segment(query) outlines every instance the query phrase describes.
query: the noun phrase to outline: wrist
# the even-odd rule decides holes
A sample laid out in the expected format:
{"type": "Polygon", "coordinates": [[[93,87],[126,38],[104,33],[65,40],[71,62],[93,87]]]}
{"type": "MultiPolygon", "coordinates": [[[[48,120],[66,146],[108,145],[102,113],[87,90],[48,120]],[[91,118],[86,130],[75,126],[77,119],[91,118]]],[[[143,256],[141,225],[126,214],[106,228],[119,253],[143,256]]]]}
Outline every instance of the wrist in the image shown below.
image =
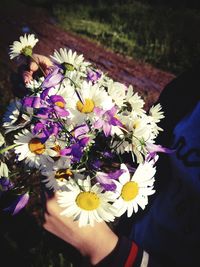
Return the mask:
{"type": "Polygon", "coordinates": [[[94,227],[89,227],[91,228],[87,230],[91,233],[86,236],[86,242],[82,242],[79,246],[79,250],[83,256],[88,258],[90,262],[90,264],[94,265],[98,264],[101,260],[110,254],[116,246],[118,241],[118,236],[104,223],[96,223],[94,227]]]}

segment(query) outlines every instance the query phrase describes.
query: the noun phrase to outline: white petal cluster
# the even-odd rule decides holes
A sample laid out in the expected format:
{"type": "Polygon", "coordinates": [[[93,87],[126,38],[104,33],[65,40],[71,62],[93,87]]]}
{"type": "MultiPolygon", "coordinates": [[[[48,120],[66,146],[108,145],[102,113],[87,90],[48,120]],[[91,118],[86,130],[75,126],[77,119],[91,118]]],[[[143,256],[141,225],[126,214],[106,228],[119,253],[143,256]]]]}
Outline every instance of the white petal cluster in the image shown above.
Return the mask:
{"type": "Polygon", "coordinates": [[[24,36],[20,36],[19,41],[14,41],[14,42],[11,46],[10,44],[10,49],[9,56],[10,54],[10,59],[15,59],[13,58],[17,57],[23,53],[23,49],[28,48],[34,49],[33,48],[36,44],[38,41],[34,34],[30,34],[26,35],[26,33],[24,36]]]}
{"type": "Polygon", "coordinates": [[[74,180],[70,180],[66,185],[69,191],[58,191],[58,201],[59,205],[63,208],[62,215],[69,217],[73,217],[74,220],[78,220],[80,227],[88,225],[94,226],[94,222],[103,222],[101,221],[112,222],[115,218],[116,210],[110,203],[111,199],[111,194],[102,192],[102,188],[96,184],[92,186],[90,181],[90,176],[83,180],[79,180],[75,184],[74,180]]]}
{"type": "Polygon", "coordinates": [[[22,104],[20,100],[16,99],[16,100],[11,101],[9,105],[8,106],[3,118],[3,127],[4,127],[6,131],[5,132],[6,134],[10,132],[15,131],[22,128],[27,124],[29,123],[31,119],[30,115],[27,115],[27,113],[23,113],[22,110],[22,104]]]}
{"type": "Polygon", "coordinates": [[[116,192],[117,198],[113,205],[117,210],[118,217],[127,211],[127,216],[130,217],[132,216],[133,212],[136,213],[138,212],[138,206],[144,209],[148,203],[148,197],[156,192],[153,187],[155,180],[154,175],[155,177],[156,169],[152,161],[146,162],[139,165],[132,177],[128,169],[125,164],[122,164],[121,167],[125,172],[119,177],[119,181],[115,181],[117,187],[116,192]]]}

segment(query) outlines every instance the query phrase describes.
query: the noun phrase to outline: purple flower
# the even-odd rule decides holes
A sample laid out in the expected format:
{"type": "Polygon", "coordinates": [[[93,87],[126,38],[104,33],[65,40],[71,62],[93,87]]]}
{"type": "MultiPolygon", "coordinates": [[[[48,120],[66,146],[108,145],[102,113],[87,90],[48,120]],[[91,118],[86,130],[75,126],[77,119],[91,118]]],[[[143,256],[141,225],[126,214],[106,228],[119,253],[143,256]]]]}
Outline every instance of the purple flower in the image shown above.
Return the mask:
{"type": "Polygon", "coordinates": [[[37,116],[41,119],[53,119],[53,118],[57,119],[57,116],[64,117],[68,116],[69,114],[69,112],[65,109],[65,105],[66,103],[62,96],[56,95],[52,95],[54,96],[50,96],[48,100],[47,98],[46,101],[43,101],[43,106],[40,107],[37,111],[37,116]]]}
{"type": "Polygon", "coordinates": [[[90,138],[88,137],[84,137],[80,139],[74,139],[73,137],[72,142],[73,142],[70,146],[65,148],[60,151],[60,154],[66,156],[71,156],[73,162],[78,162],[82,158],[84,149],[90,141],[90,138]]]}
{"type": "Polygon", "coordinates": [[[8,177],[1,177],[0,180],[0,187],[1,187],[3,191],[7,191],[13,188],[14,186],[14,185],[10,180],[8,177]]]}
{"type": "Polygon", "coordinates": [[[46,99],[48,96],[49,92],[51,88],[46,88],[48,89],[44,89],[40,96],[42,100],[46,100],[46,99]]]}
{"type": "Polygon", "coordinates": [[[88,70],[87,76],[87,80],[92,82],[94,84],[100,79],[102,75],[100,71],[94,71],[90,70],[89,72],[88,70]]]}
{"type": "Polygon", "coordinates": [[[116,118],[114,117],[117,111],[115,107],[107,111],[104,110],[100,108],[96,107],[95,106],[94,111],[99,118],[94,124],[94,128],[96,129],[100,129],[103,128],[103,131],[106,137],[108,137],[109,136],[111,132],[112,126],[122,126],[121,122],[116,118]]]}
{"type": "Polygon", "coordinates": [[[8,207],[4,209],[4,211],[9,212],[13,215],[15,215],[26,206],[29,200],[29,194],[28,192],[24,194],[17,197],[17,199],[8,207]]]}
{"type": "Polygon", "coordinates": [[[45,141],[52,135],[57,136],[61,127],[59,123],[46,120],[48,121],[43,121],[36,123],[32,131],[32,132],[34,135],[38,135],[39,138],[43,139],[43,141],[45,141]]]}
{"type": "Polygon", "coordinates": [[[81,125],[77,127],[73,130],[74,132],[74,137],[77,138],[84,135],[88,133],[90,129],[89,128],[87,124],[82,124],[84,125],[81,125]]]}
{"type": "Polygon", "coordinates": [[[160,152],[168,154],[175,153],[173,152],[177,151],[172,149],[166,148],[160,145],[156,145],[151,143],[147,143],[146,148],[148,152],[148,154],[146,158],[147,161],[151,161],[150,160],[155,158],[158,152],[160,152]]]}
{"type": "Polygon", "coordinates": [[[63,79],[63,74],[62,76],[61,69],[59,67],[55,66],[54,68],[53,66],[53,71],[47,75],[43,83],[42,84],[42,88],[44,89],[48,89],[54,87],[60,83],[63,79]]]}
{"type": "Polygon", "coordinates": [[[101,160],[97,159],[96,160],[92,160],[91,163],[91,167],[96,170],[102,169],[101,168],[103,164],[103,162],[101,160]]]}
{"type": "Polygon", "coordinates": [[[25,107],[40,108],[41,106],[41,98],[39,97],[34,96],[32,97],[26,97],[24,98],[22,103],[25,107]]]}
{"type": "Polygon", "coordinates": [[[83,155],[83,147],[78,143],[74,143],[76,144],[72,144],[71,146],[61,150],[60,153],[60,155],[65,156],[69,156],[71,157],[73,162],[79,162],[83,155]]]}
{"type": "Polygon", "coordinates": [[[53,117],[52,114],[52,108],[46,107],[42,107],[36,111],[38,112],[36,113],[39,118],[39,119],[43,119],[43,120],[47,119],[51,119],[53,117]]]}
{"type": "Polygon", "coordinates": [[[62,117],[64,117],[69,116],[69,112],[66,110],[65,109],[65,105],[66,103],[63,97],[59,95],[54,95],[50,96],[50,97],[48,101],[50,105],[52,105],[53,108],[57,114],[58,115],[62,117]]]}
{"type": "Polygon", "coordinates": [[[116,188],[116,184],[112,181],[115,180],[116,180],[126,171],[121,169],[119,170],[118,170],[114,172],[107,173],[101,172],[97,172],[96,174],[96,178],[97,180],[106,191],[114,191],[116,188]]]}

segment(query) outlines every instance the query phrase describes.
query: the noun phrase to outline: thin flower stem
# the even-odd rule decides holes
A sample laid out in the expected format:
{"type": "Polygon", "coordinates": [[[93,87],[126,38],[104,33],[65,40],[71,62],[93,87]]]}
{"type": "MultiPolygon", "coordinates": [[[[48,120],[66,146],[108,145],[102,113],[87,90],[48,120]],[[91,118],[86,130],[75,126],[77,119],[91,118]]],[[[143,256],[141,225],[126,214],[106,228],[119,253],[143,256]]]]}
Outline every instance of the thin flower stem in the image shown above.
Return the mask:
{"type": "Polygon", "coordinates": [[[44,76],[46,76],[46,75],[44,71],[40,65],[32,55],[30,57],[38,66],[38,67],[41,71],[44,76]]]}
{"type": "Polygon", "coordinates": [[[19,146],[19,144],[13,144],[13,145],[6,147],[0,150],[0,154],[2,154],[9,150],[10,150],[16,147],[17,146],[19,146]]]}
{"type": "MultiPolygon", "coordinates": [[[[83,105],[84,103],[84,102],[81,98],[81,96],[79,92],[78,92],[76,88],[75,87],[75,92],[78,98],[83,105]]],[[[69,79],[74,85],[76,87],[80,89],[80,86],[71,79],[70,77],[66,76],[65,78],[69,79]]]]}

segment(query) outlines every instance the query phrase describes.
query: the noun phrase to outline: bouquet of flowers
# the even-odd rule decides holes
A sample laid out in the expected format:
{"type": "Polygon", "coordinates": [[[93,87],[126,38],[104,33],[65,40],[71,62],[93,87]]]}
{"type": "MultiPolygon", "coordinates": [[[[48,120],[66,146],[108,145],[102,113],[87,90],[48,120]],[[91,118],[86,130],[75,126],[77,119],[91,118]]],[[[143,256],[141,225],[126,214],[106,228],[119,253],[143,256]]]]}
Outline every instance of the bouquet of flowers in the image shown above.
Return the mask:
{"type": "MultiPolygon", "coordinates": [[[[40,173],[41,179],[47,190],[57,191],[59,204],[63,209],[62,214],[71,217],[79,222],[79,226],[92,225],[96,222],[106,221],[111,223],[116,218],[127,212],[128,217],[137,212],[139,207],[144,209],[148,203],[148,197],[155,192],[154,187],[156,168],[157,152],[168,152],[167,149],[155,144],[155,140],[161,130],[157,123],[164,117],[159,104],[150,108],[148,114],[144,108],[144,102],[138,93],[134,92],[133,87],[114,81],[101,71],[85,60],[83,56],[65,48],[61,48],[50,57],[45,68],[38,64],[39,70],[34,73],[25,73],[24,82],[26,89],[26,95],[20,99],[16,99],[10,103],[3,118],[2,131],[0,138],[0,178],[1,192],[22,188],[23,192],[8,209],[14,214],[26,205],[33,186],[29,183],[30,177],[35,170],[40,173]],[[25,179],[18,173],[19,166],[23,172],[25,179]]],[[[38,40],[33,34],[26,34],[10,46],[10,58],[31,61],[37,65],[37,57],[32,51],[38,40]]]]}

